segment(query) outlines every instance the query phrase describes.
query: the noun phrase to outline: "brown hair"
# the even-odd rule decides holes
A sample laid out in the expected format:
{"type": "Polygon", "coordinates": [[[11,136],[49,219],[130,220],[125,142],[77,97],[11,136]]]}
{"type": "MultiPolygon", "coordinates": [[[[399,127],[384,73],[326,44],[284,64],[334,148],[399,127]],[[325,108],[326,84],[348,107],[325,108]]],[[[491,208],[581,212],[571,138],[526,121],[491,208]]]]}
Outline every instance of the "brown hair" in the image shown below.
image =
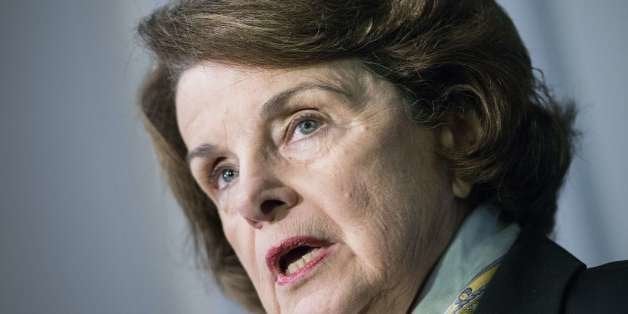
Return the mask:
{"type": "Polygon", "coordinates": [[[160,8],[140,23],[139,34],[156,58],[156,66],[148,75],[142,91],[141,106],[147,128],[152,138],[173,192],[186,214],[202,256],[226,294],[253,310],[262,309],[254,288],[225,238],[214,206],[195,183],[185,161],[186,149],[177,128],[174,105],[174,88],[180,73],[192,65],[205,60],[224,63],[269,68],[287,68],[346,58],[356,58],[369,70],[393,82],[409,101],[416,122],[429,127],[451,122],[450,116],[470,112],[479,118],[480,126],[479,140],[473,145],[441,153],[451,164],[451,171],[474,184],[469,203],[494,202],[501,208],[503,217],[548,233],[553,229],[558,193],[572,158],[573,120],[575,112],[571,103],[561,106],[551,97],[542,81],[534,75],[528,54],[512,22],[503,10],[493,0],[366,0],[362,1],[268,0],[183,0],[160,8]]]}

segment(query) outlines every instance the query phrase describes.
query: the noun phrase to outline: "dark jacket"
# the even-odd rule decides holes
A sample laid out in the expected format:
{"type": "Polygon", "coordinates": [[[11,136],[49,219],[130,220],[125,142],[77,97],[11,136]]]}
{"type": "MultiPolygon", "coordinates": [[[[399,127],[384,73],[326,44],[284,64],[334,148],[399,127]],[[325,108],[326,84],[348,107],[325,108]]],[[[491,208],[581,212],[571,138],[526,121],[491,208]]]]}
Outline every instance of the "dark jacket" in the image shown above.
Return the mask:
{"type": "Polygon", "coordinates": [[[541,233],[524,229],[517,240],[504,258],[494,277],[488,285],[475,314],[528,313],[540,314],[549,313],[566,313],[570,314],[591,313],[628,313],[628,261],[616,262],[589,269],[580,261],[541,233]]]}

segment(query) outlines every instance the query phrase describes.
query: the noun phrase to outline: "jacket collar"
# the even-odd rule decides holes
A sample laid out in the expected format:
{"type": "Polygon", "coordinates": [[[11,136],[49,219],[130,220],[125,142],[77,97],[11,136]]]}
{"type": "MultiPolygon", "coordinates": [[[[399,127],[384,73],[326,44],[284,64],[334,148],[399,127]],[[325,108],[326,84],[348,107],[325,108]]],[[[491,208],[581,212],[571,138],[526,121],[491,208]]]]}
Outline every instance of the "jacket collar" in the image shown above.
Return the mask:
{"type": "Polygon", "coordinates": [[[542,233],[529,228],[524,228],[519,237],[503,259],[499,268],[489,284],[485,293],[480,301],[476,314],[517,313],[561,313],[563,308],[563,300],[565,292],[571,278],[577,273],[585,268],[584,264],[562,248],[544,236],[542,233]]]}

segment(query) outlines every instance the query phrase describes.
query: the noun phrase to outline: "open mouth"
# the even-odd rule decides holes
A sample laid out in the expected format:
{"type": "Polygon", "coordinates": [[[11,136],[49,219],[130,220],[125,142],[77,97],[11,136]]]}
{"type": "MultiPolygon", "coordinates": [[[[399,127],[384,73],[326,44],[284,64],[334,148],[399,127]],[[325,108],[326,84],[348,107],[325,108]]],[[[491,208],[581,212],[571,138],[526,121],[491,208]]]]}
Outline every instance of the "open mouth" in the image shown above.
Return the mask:
{"type": "Polygon", "coordinates": [[[295,248],[291,250],[284,255],[279,259],[279,269],[281,273],[285,275],[289,275],[294,273],[305,266],[309,262],[313,259],[318,248],[306,245],[302,245],[295,248]]]}
{"type": "Polygon", "coordinates": [[[266,256],[268,267],[277,277],[276,281],[280,284],[286,284],[294,282],[302,277],[316,266],[321,261],[327,256],[326,248],[330,243],[319,239],[308,237],[293,237],[284,241],[279,245],[270,249],[266,256]]]}

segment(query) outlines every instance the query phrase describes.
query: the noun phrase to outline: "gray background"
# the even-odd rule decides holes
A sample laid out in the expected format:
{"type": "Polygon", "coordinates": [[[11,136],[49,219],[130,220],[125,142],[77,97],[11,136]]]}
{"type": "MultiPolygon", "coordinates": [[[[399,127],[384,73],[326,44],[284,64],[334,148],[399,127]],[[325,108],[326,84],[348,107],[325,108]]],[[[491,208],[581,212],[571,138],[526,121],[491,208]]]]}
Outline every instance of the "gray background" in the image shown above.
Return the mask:
{"type": "MultiPolygon", "coordinates": [[[[137,87],[148,64],[147,56],[137,45],[132,31],[139,17],[147,14],[161,1],[3,0],[0,6],[0,307],[0,313],[237,313],[237,308],[220,296],[207,276],[196,270],[185,225],[160,176],[147,137],[142,130],[134,104],[137,87]]],[[[584,132],[579,153],[574,163],[562,196],[558,218],[557,241],[590,265],[628,258],[628,214],[625,206],[628,144],[628,88],[625,77],[628,72],[628,2],[620,0],[593,1],[579,0],[532,1],[502,0],[503,4],[512,16],[529,48],[536,67],[543,69],[547,80],[559,96],[574,97],[582,107],[577,126],[584,132]]]]}

